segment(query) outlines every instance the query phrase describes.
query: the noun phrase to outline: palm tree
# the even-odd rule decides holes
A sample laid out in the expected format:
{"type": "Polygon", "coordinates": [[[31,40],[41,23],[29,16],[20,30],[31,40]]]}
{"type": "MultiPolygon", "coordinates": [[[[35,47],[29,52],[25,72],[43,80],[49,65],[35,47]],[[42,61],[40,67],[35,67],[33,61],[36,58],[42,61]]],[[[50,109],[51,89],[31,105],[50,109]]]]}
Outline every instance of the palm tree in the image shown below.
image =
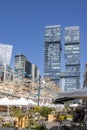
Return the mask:
{"type": "Polygon", "coordinates": [[[18,119],[18,128],[21,128],[21,119],[24,115],[24,114],[21,108],[14,106],[15,107],[11,107],[11,110],[10,115],[14,117],[17,117],[18,119]]]}

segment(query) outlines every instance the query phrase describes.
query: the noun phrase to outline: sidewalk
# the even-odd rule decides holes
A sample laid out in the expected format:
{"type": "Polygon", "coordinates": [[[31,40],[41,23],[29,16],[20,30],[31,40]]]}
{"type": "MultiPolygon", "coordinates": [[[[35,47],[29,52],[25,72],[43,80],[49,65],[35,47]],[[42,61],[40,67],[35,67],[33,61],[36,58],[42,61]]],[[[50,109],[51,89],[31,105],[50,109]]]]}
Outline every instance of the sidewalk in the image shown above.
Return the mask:
{"type": "Polygon", "coordinates": [[[60,130],[58,124],[58,122],[52,122],[54,121],[50,122],[46,122],[46,126],[48,129],[49,130],[60,130]]]}
{"type": "MultiPolygon", "coordinates": [[[[46,122],[46,126],[48,129],[49,130],[64,130],[64,128],[63,128],[60,126],[59,126],[58,122],[52,122],[54,121],[50,122],[46,122]]],[[[67,125],[68,127],[69,128],[73,130],[78,130],[78,127],[80,126],[72,126],[68,125],[68,122],[66,120],[64,123],[63,121],[63,125],[67,125]]],[[[87,125],[84,129],[84,126],[80,127],[81,130],[87,130],[87,125]]]]}

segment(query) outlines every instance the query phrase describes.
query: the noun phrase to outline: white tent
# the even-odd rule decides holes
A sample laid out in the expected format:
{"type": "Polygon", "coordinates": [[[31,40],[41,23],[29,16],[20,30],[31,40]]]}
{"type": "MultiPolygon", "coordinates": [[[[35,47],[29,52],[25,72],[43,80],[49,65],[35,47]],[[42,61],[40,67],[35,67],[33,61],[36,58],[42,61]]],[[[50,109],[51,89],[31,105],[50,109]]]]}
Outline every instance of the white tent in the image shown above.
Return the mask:
{"type": "Polygon", "coordinates": [[[28,101],[28,105],[32,106],[36,106],[38,104],[30,99],[26,100],[28,101]]]}
{"type": "Polygon", "coordinates": [[[16,100],[16,104],[14,105],[23,106],[27,106],[28,105],[28,101],[24,98],[21,98],[16,100]]]}
{"type": "Polygon", "coordinates": [[[0,100],[0,106],[7,106],[8,110],[7,108],[7,114],[9,118],[9,107],[11,104],[11,100],[9,98],[5,97],[1,99],[0,100]]]}
{"type": "Polygon", "coordinates": [[[5,97],[1,99],[0,100],[0,105],[4,105],[7,106],[11,105],[11,100],[9,98],[5,97]]]}
{"type": "Polygon", "coordinates": [[[18,99],[13,99],[12,101],[11,99],[11,104],[10,105],[14,106],[18,105],[17,100],[18,99]]]}
{"type": "Polygon", "coordinates": [[[25,106],[30,105],[34,106],[38,104],[37,103],[29,99],[28,100],[26,99],[21,97],[20,99],[16,99],[10,100],[9,98],[5,97],[1,99],[0,100],[0,105],[10,106],[14,105],[12,106],[25,106]]]}

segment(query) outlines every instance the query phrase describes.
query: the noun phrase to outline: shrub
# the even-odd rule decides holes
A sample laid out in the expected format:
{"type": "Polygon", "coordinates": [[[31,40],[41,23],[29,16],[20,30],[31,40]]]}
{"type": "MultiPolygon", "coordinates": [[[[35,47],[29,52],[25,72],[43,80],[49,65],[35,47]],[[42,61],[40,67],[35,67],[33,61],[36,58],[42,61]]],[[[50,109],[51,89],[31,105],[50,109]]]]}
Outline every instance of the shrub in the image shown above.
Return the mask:
{"type": "Polygon", "coordinates": [[[37,130],[47,130],[45,126],[41,124],[39,124],[36,129],[37,130]]]}
{"type": "Polygon", "coordinates": [[[51,113],[53,110],[53,108],[46,107],[42,107],[40,111],[40,115],[44,117],[48,118],[48,114],[52,114],[51,113]]]}

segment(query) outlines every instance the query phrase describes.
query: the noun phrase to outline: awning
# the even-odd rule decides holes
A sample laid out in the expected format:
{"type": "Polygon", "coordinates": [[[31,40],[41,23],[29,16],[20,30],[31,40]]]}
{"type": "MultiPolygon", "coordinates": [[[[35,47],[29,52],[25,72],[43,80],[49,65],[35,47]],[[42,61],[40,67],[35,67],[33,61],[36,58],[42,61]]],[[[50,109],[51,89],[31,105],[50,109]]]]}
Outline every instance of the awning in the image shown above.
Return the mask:
{"type": "Polygon", "coordinates": [[[58,96],[54,99],[53,100],[54,103],[64,103],[66,101],[77,99],[87,99],[87,89],[85,86],[84,88],[78,89],[71,91],[67,91],[59,93],[58,92],[58,96]]]}

